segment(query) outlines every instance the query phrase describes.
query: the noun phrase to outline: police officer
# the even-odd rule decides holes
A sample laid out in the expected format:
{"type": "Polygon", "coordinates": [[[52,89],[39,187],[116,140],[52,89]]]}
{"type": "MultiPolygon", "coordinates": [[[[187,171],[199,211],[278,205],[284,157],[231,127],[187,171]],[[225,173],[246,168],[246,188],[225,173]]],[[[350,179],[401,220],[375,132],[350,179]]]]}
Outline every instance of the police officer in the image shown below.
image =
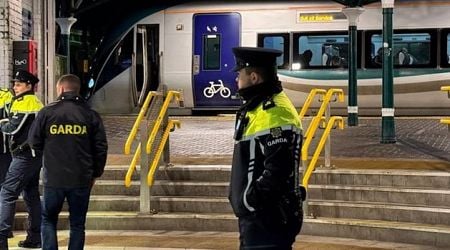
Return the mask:
{"type": "Polygon", "coordinates": [[[30,248],[40,247],[40,236],[41,210],[39,192],[38,188],[39,182],[39,174],[42,163],[42,159],[40,153],[35,151],[28,146],[27,139],[29,129],[37,113],[44,106],[35,95],[33,90],[39,79],[32,74],[23,70],[19,70],[15,75],[13,88],[15,95],[12,101],[8,119],[1,121],[1,131],[10,137],[9,145],[12,156],[12,160],[0,193],[0,249],[8,249],[7,237],[12,228],[15,212],[15,205],[19,195],[23,190],[23,197],[29,213],[28,220],[27,236],[25,240],[19,242],[19,247],[30,248]]]}
{"type": "Polygon", "coordinates": [[[107,144],[105,130],[101,119],[97,112],[93,111],[79,94],[81,85],[80,80],[77,76],[69,74],[61,77],[58,81],[56,86],[59,97],[56,102],[50,104],[40,111],[29,133],[29,141],[31,148],[37,151],[43,151],[44,164],[43,169],[43,182],[44,186],[42,208],[42,249],[47,250],[57,250],[58,246],[56,229],[59,214],[63,205],[64,200],[67,199],[69,210],[70,229],[69,250],[83,249],[85,238],[85,224],[91,188],[97,178],[101,176],[105,167],[107,152],[107,144]]]}
{"type": "MultiPolygon", "coordinates": [[[[1,133],[0,140],[0,187],[3,182],[12,159],[9,151],[9,147],[7,138],[7,134],[1,133]]],[[[13,96],[10,90],[6,88],[0,90],[0,120],[7,119],[9,111],[11,101],[13,96]]]]}
{"type": "Polygon", "coordinates": [[[302,128],[295,108],[284,92],[276,74],[276,57],[282,55],[281,51],[270,49],[239,47],[232,49],[236,59],[236,65],[234,69],[239,74],[237,78],[239,95],[244,101],[237,114],[235,133],[234,137],[235,143],[232,166],[229,199],[235,214],[238,218],[240,235],[240,249],[291,249],[297,235],[300,231],[303,219],[303,213],[301,203],[305,196],[304,188],[299,186],[299,155],[302,137],[301,132],[302,128]]]}

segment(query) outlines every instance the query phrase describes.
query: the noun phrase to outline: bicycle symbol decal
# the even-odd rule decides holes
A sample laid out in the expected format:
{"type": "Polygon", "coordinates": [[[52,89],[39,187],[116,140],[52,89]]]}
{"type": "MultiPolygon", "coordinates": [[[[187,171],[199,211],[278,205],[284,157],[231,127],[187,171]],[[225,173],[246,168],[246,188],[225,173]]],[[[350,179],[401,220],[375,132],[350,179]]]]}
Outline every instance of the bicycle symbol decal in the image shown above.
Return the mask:
{"type": "Polygon", "coordinates": [[[216,93],[218,93],[224,98],[229,98],[231,94],[231,92],[229,88],[225,86],[224,85],[222,80],[218,80],[219,83],[215,83],[214,81],[209,81],[210,86],[205,88],[203,91],[204,96],[208,98],[212,98],[216,93]]]}

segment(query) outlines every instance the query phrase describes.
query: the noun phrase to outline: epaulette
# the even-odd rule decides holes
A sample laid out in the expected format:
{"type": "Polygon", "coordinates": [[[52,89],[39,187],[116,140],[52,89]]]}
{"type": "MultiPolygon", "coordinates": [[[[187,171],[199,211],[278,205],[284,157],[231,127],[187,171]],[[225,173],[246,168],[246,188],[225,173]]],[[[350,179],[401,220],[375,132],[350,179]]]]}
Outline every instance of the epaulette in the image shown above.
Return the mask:
{"type": "Polygon", "coordinates": [[[271,97],[267,99],[263,102],[263,110],[266,110],[272,108],[276,106],[274,101],[272,97],[271,97]]]}

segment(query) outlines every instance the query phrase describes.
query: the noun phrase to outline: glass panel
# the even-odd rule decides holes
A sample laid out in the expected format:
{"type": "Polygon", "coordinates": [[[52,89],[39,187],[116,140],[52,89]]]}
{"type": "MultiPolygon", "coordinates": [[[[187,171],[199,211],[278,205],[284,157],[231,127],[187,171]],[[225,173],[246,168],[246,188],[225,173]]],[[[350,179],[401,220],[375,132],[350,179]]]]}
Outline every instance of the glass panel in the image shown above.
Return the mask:
{"type": "MultiPolygon", "coordinates": [[[[393,36],[394,44],[393,49],[394,65],[398,66],[419,65],[426,65],[430,64],[431,59],[430,50],[430,42],[431,36],[427,33],[406,33],[404,34],[394,34],[393,36]]],[[[372,36],[371,41],[371,45],[372,47],[371,52],[372,62],[374,66],[381,66],[382,62],[382,34],[377,34],[372,36]]]]}
{"type": "Polygon", "coordinates": [[[447,34],[447,49],[446,56],[447,54],[446,59],[446,63],[450,64],[450,34],[447,34]]]}
{"type": "Polygon", "coordinates": [[[413,33],[409,34],[394,34],[393,38],[394,40],[394,47],[393,51],[394,61],[394,65],[423,65],[430,64],[430,34],[426,33],[413,33]]]}
{"type": "MultiPolygon", "coordinates": [[[[284,37],[280,36],[265,36],[263,40],[263,47],[266,48],[276,49],[282,51],[284,51],[284,46],[285,42],[284,41],[284,37]]],[[[277,57],[277,66],[283,66],[284,64],[284,52],[281,56],[277,57]]]]}
{"type": "Polygon", "coordinates": [[[216,35],[205,35],[204,38],[204,43],[203,64],[203,69],[206,70],[220,70],[220,56],[221,52],[220,39],[220,35],[214,34],[216,35]]]}
{"type": "Polygon", "coordinates": [[[299,54],[294,56],[294,62],[293,67],[298,64],[300,68],[307,68],[311,66],[336,67],[347,67],[348,57],[348,35],[342,35],[336,34],[324,35],[303,35],[298,38],[299,54]]]}

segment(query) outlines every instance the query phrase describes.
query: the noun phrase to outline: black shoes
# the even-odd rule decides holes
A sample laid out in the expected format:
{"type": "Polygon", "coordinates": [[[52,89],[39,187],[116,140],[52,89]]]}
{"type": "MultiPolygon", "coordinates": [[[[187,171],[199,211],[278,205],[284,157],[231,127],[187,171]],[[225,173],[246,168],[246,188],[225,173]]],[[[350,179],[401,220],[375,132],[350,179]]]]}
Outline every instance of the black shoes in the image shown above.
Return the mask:
{"type": "Polygon", "coordinates": [[[41,242],[34,242],[29,240],[25,240],[23,241],[19,241],[18,246],[24,248],[41,248],[41,242]]]}

